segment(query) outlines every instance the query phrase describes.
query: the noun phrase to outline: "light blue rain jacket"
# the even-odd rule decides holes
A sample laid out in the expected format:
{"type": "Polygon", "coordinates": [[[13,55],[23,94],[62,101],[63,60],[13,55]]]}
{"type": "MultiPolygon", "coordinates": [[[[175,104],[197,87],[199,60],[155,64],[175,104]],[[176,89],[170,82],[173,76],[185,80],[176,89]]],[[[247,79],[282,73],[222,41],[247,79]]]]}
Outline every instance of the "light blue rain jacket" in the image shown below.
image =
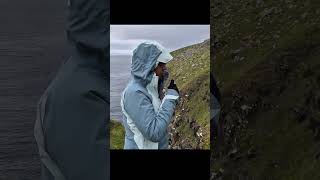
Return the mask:
{"type": "Polygon", "coordinates": [[[154,107],[152,95],[147,91],[147,85],[153,81],[155,77],[154,72],[155,66],[156,68],[158,58],[162,52],[155,44],[142,43],[135,49],[133,53],[131,69],[132,79],[122,93],[121,104],[124,115],[123,118],[123,124],[125,128],[125,138],[124,149],[168,149],[168,136],[167,129],[174,112],[179,94],[174,89],[168,89],[166,94],[158,108],[154,107]]]}

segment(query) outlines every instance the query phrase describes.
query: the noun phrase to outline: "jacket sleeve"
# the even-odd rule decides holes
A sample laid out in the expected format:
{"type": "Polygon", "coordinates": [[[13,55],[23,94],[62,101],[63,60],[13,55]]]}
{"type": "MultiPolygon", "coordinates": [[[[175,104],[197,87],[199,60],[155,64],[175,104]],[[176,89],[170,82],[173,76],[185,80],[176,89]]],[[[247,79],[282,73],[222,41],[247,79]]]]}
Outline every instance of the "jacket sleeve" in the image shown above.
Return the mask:
{"type": "Polygon", "coordinates": [[[130,92],[126,93],[125,104],[125,109],[130,117],[133,121],[139,130],[143,135],[145,137],[151,141],[155,142],[159,142],[167,132],[167,128],[172,117],[176,106],[177,100],[173,98],[166,98],[161,105],[158,113],[155,113],[153,105],[152,100],[140,91],[130,92]]]}

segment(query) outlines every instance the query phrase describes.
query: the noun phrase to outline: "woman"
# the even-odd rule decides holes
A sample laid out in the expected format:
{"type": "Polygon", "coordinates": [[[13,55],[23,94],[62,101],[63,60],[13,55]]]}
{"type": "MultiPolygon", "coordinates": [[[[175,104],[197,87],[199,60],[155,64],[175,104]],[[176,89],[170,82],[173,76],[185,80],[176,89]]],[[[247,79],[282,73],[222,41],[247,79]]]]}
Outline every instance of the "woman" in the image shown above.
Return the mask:
{"type": "Polygon", "coordinates": [[[158,43],[154,42],[141,43],[133,52],[131,69],[132,79],[122,93],[121,105],[124,116],[123,123],[126,131],[124,149],[168,149],[168,137],[167,128],[173,115],[179,96],[179,92],[177,87],[172,80],[165,95],[161,101],[159,93],[162,94],[162,89],[159,88],[159,84],[162,85],[166,75],[166,63],[172,60],[172,57],[166,49],[158,43]]]}

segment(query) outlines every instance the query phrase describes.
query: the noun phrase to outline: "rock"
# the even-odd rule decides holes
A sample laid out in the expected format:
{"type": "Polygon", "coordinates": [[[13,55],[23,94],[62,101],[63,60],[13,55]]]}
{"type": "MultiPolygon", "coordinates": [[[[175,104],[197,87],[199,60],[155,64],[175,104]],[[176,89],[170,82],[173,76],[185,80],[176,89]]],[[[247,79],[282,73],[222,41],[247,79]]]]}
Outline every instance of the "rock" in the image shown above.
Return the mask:
{"type": "Polygon", "coordinates": [[[278,7],[277,6],[274,10],[275,15],[276,14],[280,14],[282,11],[282,9],[278,7]]]}
{"type": "Polygon", "coordinates": [[[231,158],[235,157],[236,153],[237,155],[238,150],[236,148],[234,149],[228,153],[228,156],[231,158]]]}
{"type": "Polygon", "coordinates": [[[224,173],[224,169],[220,168],[219,171],[219,173],[223,174],[224,173]]]}
{"type": "Polygon", "coordinates": [[[180,138],[179,133],[174,133],[172,136],[172,144],[175,144],[179,139],[180,138]]]}
{"type": "Polygon", "coordinates": [[[182,119],[178,118],[173,122],[173,126],[175,126],[171,129],[175,130],[175,127],[179,127],[181,122],[181,120],[182,119]]]}
{"type": "Polygon", "coordinates": [[[224,23],[224,27],[227,28],[229,28],[231,24],[231,22],[229,23],[224,23]]]}
{"type": "Polygon", "coordinates": [[[194,129],[195,134],[196,132],[196,130],[197,132],[200,127],[196,122],[195,120],[191,120],[193,121],[190,123],[190,127],[193,131],[194,129]]]}
{"type": "Polygon", "coordinates": [[[275,39],[279,39],[280,37],[280,35],[276,34],[274,34],[273,37],[275,39]]]}
{"type": "Polygon", "coordinates": [[[275,10],[276,10],[276,7],[270,7],[272,8],[268,8],[264,9],[261,13],[260,11],[259,15],[262,19],[263,18],[269,15],[275,10]]]}
{"type": "Polygon", "coordinates": [[[189,117],[187,120],[187,124],[188,122],[190,124],[192,121],[191,117],[190,119],[189,117]]]}
{"type": "Polygon", "coordinates": [[[264,6],[264,1],[262,0],[257,0],[256,3],[256,7],[259,8],[264,6]]]}
{"type": "Polygon", "coordinates": [[[211,174],[210,180],[215,180],[216,179],[218,174],[214,172],[212,173],[211,174]]]}
{"type": "Polygon", "coordinates": [[[236,62],[240,61],[240,57],[239,56],[235,56],[233,60],[235,62],[236,62]]]}
{"type": "Polygon", "coordinates": [[[250,19],[246,18],[246,19],[243,20],[248,23],[251,22],[250,19]]]}
{"type": "Polygon", "coordinates": [[[247,153],[247,157],[250,159],[255,158],[257,154],[254,148],[250,148],[247,153]]]}
{"type": "Polygon", "coordinates": [[[294,8],[295,6],[292,4],[291,4],[287,7],[290,9],[294,8]]]}
{"type": "Polygon", "coordinates": [[[221,168],[216,172],[211,173],[211,175],[210,180],[222,180],[222,176],[224,172],[224,169],[221,168]]]}
{"type": "Polygon", "coordinates": [[[300,111],[299,107],[293,107],[289,109],[293,111],[293,112],[298,114],[300,111]]]}
{"type": "Polygon", "coordinates": [[[198,132],[196,133],[198,137],[203,137],[203,136],[202,132],[198,132]]]}
{"type": "Polygon", "coordinates": [[[216,8],[213,10],[213,17],[217,18],[218,17],[222,15],[223,13],[224,12],[220,9],[216,8]]]}
{"type": "Polygon", "coordinates": [[[247,105],[243,105],[242,104],[241,109],[244,111],[252,109],[253,108],[247,105]]]}
{"type": "Polygon", "coordinates": [[[230,53],[232,56],[233,57],[237,55],[238,55],[241,51],[240,47],[239,49],[233,50],[232,49],[230,53]]]}
{"type": "Polygon", "coordinates": [[[195,125],[193,128],[194,132],[194,136],[198,136],[197,133],[198,129],[199,131],[200,126],[199,125],[195,125]]]}
{"type": "Polygon", "coordinates": [[[308,13],[306,12],[302,14],[301,17],[303,19],[305,19],[308,13]]]}

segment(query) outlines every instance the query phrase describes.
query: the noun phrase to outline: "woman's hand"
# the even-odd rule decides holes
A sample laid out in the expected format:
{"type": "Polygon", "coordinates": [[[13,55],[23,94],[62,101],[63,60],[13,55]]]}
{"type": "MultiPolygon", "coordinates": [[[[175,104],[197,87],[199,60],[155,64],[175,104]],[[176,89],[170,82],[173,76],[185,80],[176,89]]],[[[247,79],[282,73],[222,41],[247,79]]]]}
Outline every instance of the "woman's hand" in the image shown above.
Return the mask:
{"type": "Polygon", "coordinates": [[[173,89],[177,91],[179,95],[179,91],[177,85],[175,84],[173,79],[172,79],[168,87],[168,89],[173,89]]]}

